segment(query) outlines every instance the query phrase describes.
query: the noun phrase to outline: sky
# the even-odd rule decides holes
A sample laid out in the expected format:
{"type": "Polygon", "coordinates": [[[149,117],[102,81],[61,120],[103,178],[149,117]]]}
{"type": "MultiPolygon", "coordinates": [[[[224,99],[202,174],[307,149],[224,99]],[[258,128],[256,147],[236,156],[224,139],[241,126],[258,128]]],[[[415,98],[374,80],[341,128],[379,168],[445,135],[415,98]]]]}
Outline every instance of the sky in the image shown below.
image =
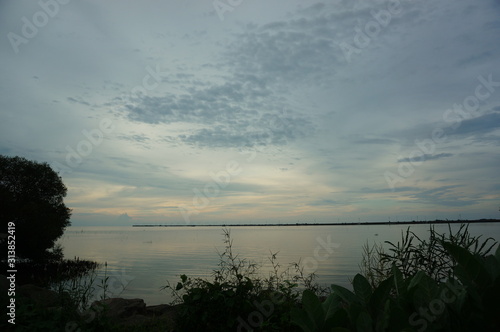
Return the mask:
{"type": "Polygon", "coordinates": [[[38,1],[0,1],[0,154],[47,162],[60,174],[69,191],[64,203],[72,210],[72,225],[91,225],[336,222],[500,218],[500,0],[468,1],[464,0],[316,1],[276,0],[97,1],[42,0],[38,1]]]}

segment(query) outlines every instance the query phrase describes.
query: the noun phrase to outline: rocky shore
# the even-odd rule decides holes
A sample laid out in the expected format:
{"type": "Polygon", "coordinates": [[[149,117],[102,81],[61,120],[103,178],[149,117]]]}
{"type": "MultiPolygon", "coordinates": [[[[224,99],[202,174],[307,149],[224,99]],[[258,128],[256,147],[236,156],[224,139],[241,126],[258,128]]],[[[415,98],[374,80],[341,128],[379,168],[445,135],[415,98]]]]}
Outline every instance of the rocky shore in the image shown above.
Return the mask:
{"type": "MultiPolygon", "coordinates": [[[[160,325],[167,328],[163,331],[174,331],[174,323],[177,306],[173,306],[165,304],[149,306],[146,305],[143,299],[110,298],[93,302],[88,310],[80,314],[85,321],[89,321],[97,318],[104,319],[112,325],[126,330],[135,326],[143,326],[160,325]]],[[[16,304],[19,306],[28,304],[37,310],[42,310],[56,314],[64,309],[62,307],[61,295],[54,291],[50,290],[31,284],[26,284],[18,287],[16,291],[16,304]]]]}

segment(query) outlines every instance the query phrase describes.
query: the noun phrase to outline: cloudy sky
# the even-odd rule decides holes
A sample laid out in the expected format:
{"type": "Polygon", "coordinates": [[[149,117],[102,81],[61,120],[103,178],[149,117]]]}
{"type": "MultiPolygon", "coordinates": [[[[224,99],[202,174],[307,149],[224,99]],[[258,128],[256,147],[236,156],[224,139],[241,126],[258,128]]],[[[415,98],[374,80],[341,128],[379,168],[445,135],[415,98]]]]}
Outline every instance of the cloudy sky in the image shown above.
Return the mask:
{"type": "Polygon", "coordinates": [[[82,1],[0,1],[0,154],[47,162],[60,173],[69,190],[65,202],[73,211],[73,225],[150,223],[311,222],[411,220],[416,219],[499,218],[500,195],[500,0],[389,1],[335,0],[322,2],[290,0],[82,1]]]}

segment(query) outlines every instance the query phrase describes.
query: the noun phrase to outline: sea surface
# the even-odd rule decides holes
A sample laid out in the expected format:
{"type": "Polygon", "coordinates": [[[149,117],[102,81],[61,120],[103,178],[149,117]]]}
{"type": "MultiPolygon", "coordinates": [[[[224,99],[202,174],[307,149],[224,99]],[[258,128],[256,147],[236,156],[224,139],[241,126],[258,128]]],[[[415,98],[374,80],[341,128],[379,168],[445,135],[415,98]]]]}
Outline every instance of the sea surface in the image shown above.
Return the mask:
{"type": "MultiPolygon", "coordinates": [[[[222,226],[218,227],[83,227],[73,226],[68,228],[58,242],[64,247],[65,258],[75,258],[93,260],[103,264],[97,275],[94,299],[98,299],[103,290],[98,285],[104,276],[108,277],[108,297],[143,298],[147,305],[170,303],[172,299],[170,292],[160,289],[168,283],[175,285],[182,274],[192,277],[210,277],[220,261],[219,253],[224,252],[225,246],[222,226]]],[[[386,241],[396,242],[401,240],[401,233],[407,230],[407,225],[361,225],[357,226],[309,226],[229,227],[234,253],[261,266],[259,271],[263,277],[267,276],[272,269],[269,259],[274,253],[282,271],[291,264],[301,262],[305,272],[315,272],[319,284],[328,285],[334,283],[350,288],[350,281],[359,271],[363,244],[382,243],[386,241]]],[[[474,235],[481,235],[483,239],[490,237],[500,241],[500,223],[481,224],[469,225],[469,232],[474,235]]],[[[429,233],[429,225],[412,225],[410,229],[422,238],[427,238],[429,233]]],[[[448,233],[448,225],[434,225],[436,231],[448,233]]],[[[452,225],[452,230],[457,230],[460,225],[452,225]]]]}

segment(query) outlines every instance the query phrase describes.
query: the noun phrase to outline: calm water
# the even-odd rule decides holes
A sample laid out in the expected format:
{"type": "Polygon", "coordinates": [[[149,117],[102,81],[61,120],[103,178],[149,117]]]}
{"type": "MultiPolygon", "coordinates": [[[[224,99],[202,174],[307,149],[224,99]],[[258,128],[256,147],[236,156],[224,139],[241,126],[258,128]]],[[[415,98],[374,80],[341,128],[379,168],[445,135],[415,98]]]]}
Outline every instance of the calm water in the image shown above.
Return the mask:
{"type": "MultiPolygon", "coordinates": [[[[223,234],[222,228],[212,227],[165,227],[145,228],[123,227],[69,227],[59,242],[64,248],[66,258],[78,257],[107,263],[107,273],[109,277],[109,290],[113,297],[142,298],[149,305],[168,303],[172,300],[168,292],[159,290],[168,282],[176,284],[181,273],[193,277],[208,277],[219,261],[218,252],[224,252],[223,234]]],[[[262,265],[261,271],[264,276],[270,271],[269,257],[278,251],[277,258],[282,267],[294,262],[302,261],[307,271],[315,272],[318,276],[318,282],[327,285],[334,283],[350,287],[349,281],[359,270],[358,266],[362,256],[362,245],[367,242],[398,241],[401,237],[401,231],[406,230],[407,226],[381,225],[377,226],[332,226],[268,227],[235,227],[231,229],[234,252],[245,258],[262,265]]],[[[472,224],[468,229],[473,234],[493,237],[496,241],[500,239],[500,224],[472,224]]],[[[429,225],[414,225],[411,229],[420,236],[427,237],[429,225]]],[[[447,232],[448,225],[436,225],[436,230],[447,232]]],[[[98,272],[101,279],[104,272],[102,270],[98,272]]],[[[456,224],[453,229],[459,228],[456,224]]]]}

